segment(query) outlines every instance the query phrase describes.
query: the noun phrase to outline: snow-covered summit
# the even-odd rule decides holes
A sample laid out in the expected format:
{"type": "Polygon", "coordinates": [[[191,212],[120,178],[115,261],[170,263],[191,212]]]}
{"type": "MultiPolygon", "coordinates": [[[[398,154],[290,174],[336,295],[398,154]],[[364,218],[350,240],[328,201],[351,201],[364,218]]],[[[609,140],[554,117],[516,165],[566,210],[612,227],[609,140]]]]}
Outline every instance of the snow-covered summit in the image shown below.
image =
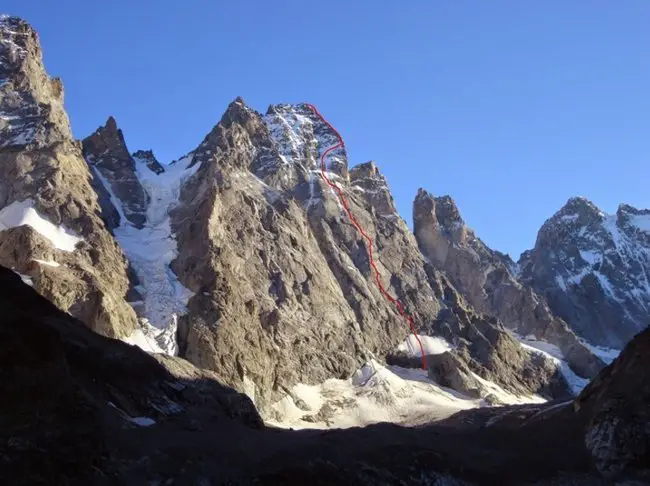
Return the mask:
{"type": "MultiPolygon", "coordinates": [[[[320,169],[321,158],[325,151],[340,142],[333,130],[305,103],[297,104],[279,104],[269,106],[266,114],[263,118],[267,126],[272,139],[276,145],[282,161],[288,164],[301,163],[311,169],[320,169]]],[[[346,176],[348,164],[345,148],[337,148],[329,153],[326,170],[342,176],[346,176]]]]}

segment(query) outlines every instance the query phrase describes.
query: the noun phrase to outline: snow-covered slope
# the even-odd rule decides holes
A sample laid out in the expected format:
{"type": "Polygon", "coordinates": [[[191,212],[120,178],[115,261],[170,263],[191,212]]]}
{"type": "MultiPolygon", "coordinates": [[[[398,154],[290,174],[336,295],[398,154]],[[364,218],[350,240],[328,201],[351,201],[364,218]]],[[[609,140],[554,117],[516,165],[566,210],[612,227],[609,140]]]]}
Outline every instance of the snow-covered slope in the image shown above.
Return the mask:
{"type": "MultiPolygon", "coordinates": [[[[429,378],[424,370],[383,365],[375,361],[368,362],[349,379],[330,379],[318,385],[298,384],[280,401],[275,404],[264,418],[269,425],[298,429],[311,428],[317,429],[358,427],[380,422],[389,422],[412,426],[429,423],[451,416],[458,411],[491,405],[483,398],[473,398],[439,385],[429,378]]],[[[541,403],[547,401],[537,396],[518,396],[504,390],[497,385],[474,375],[488,393],[501,404],[541,403]]]]}
{"type": "Polygon", "coordinates": [[[628,340],[650,323],[650,214],[650,210],[641,210],[621,204],[615,214],[606,214],[585,198],[573,198],[541,227],[534,249],[524,253],[520,260],[521,278],[546,297],[552,310],[560,316],[582,337],[592,344],[621,349],[628,340]]]}

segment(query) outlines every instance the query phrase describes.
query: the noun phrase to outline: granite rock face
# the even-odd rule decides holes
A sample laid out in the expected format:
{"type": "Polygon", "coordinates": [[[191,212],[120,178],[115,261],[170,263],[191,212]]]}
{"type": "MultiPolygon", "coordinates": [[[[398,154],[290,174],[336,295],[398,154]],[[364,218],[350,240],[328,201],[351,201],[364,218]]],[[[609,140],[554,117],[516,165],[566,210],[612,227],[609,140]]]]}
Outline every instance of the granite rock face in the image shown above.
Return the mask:
{"type": "Polygon", "coordinates": [[[146,211],[149,198],[136,175],[135,161],[127,149],[123,134],[113,117],[109,117],[105,125],[83,140],[83,152],[85,158],[97,177],[107,181],[101,186],[110,187],[110,192],[118,199],[125,218],[137,228],[142,228],[146,220],[146,211]]]}
{"type": "Polygon", "coordinates": [[[599,472],[609,478],[633,477],[638,480],[650,481],[650,381],[647,376],[650,369],[650,329],[646,329],[634,337],[616,360],[585,388],[574,404],[575,410],[587,420],[585,444],[590,453],[599,472]]]}
{"type": "MultiPolygon", "coordinates": [[[[298,383],[316,384],[332,377],[347,378],[369,358],[385,359],[409,333],[408,324],[380,293],[368,259],[368,241],[355,229],[334,191],[321,177],[320,157],[338,138],[305,104],[271,106],[266,115],[258,114],[239,99],[232,103],[219,123],[189,156],[200,168],[181,188],[181,202],[172,213],[172,223],[180,251],[172,267],[181,282],[195,293],[179,326],[180,354],[199,366],[215,370],[226,383],[239,389],[253,390],[259,407],[276,400],[298,383]]],[[[373,162],[348,170],[345,149],[337,149],[325,169],[327,177],[343,191],[353,214],[375,245],[373,250],[383,286],[413,314],[420,332],[443,336],[458,345],[459,355],[473,370],[514,391],[524,393],[542,392],[555,379],[540,372],[542,385],[518,378],[522,367],[541,368],[497,323],[488,321],[463,308],[459,316],[457,292],[435,267],[427,264],[405,222],[398,216],[385,180],[373,162]],[[508,348],[512,354],[489,348],[493,346],[508,348]]]]}
{"type": "Polygon", "coordinates": [[[553,314],[544,300],[535,293],[530,286],[523,285],[518,281],[514,263],[507,256],[493,250],[483,243],[465,223],[452,199],[447,196],[436,198],[421,188],[414,202],[414,230],[420,249],[433,265],[443,269],[454,285],[477,311],[497,318],[509,329],[524,337],[533,336],[538,340],[546,341],[558,347],[571,368],[579,375],[586,378],[593,378],[605,364],[583,345],[564,321],[553,314]]]}
{"type": "Polygon", "coordinates": [[[647,326],[650,312],[650,210],[641,210],[621,204],[615,214],[605,214],[586,198],[571,198],[561,210],[544,223],[538,234],[535,247],[520,257],[521,279],[532,286],[541,295],[545,296],[553,312],[565,320],[578,335],[597,345],[621,349],[634,335],[647,326]]]}
{"type": "Polygon", "coordinates": [[[30,26],[20,19],[4,16],[0,21],[0,263],[31,277],[35,289],[62,308],[83,320],[88,326],[100,333],[111,336],[127,336],[135,327],[135,314],[124,300],[128,287],[124,257],[104,224],[88,168],[82,157],[80,145],[72,137],[67,116],[63,108],[63,87],[60,80],[50,78],[44,70],[38,36],[30,26]]]}

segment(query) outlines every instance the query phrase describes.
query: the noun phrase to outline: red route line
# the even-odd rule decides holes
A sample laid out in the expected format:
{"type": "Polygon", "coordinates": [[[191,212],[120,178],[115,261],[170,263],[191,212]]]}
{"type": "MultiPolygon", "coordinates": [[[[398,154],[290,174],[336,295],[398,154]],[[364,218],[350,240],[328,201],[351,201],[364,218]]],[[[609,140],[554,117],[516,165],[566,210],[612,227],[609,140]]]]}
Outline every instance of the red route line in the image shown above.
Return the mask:
{"type": "Polygon", "coordinates": [[[321,176],[331,188],[335,190],[338,195],[339,199],[353,224],[368,243],[367,247],[370,264],[373,270],[377,285],[382,295],[397,308],[401,316],[407,320],[411,330],[419,345],[421,353],[422,367],[424,370],[428,370],[423,345],[416,331],[413,318],[408,313],[401,302],[386,291],[380,279],[380,275],[374,259],[373,250],[373,240],[364,230],[352,213],[343,193],[340,187],[330,181],[325,172],[325,159],[330,153],[338,148],[344,148],[344,141],[339,133],[320,113],[314,105],[307,103],[306,104],[334,133],[338,139],[338,143],[326,149],[321,158],[321,176]]]}

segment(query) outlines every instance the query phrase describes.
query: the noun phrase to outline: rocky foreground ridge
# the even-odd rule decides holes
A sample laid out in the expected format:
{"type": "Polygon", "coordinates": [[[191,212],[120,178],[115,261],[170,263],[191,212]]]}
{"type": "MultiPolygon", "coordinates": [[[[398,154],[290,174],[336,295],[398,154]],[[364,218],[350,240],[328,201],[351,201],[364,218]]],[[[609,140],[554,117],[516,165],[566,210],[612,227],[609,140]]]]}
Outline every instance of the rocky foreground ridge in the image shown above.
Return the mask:
{"type": "Polygon", "coordinates": [[[79,321],[55,307],[26,284],[13,272],[0,266],[0,390],[5,399],[0,402],[0,481],[4,484],[98,484],[308,484],[435,484],[468,485],[481,484],[570,485],[643,484],[650,479],[647,444],[648,440],[650,330],[636,336],[616,361],[602,371],[577,399],[545,404],[477,409],[459,413],[446,421],[415,428],[384,424],[334,431],[291,431],[266,428],[249,398],[218,383],[216,374],[198,369],[183,359],[146,353],[137,347],[95,334],[79,321]]]}

